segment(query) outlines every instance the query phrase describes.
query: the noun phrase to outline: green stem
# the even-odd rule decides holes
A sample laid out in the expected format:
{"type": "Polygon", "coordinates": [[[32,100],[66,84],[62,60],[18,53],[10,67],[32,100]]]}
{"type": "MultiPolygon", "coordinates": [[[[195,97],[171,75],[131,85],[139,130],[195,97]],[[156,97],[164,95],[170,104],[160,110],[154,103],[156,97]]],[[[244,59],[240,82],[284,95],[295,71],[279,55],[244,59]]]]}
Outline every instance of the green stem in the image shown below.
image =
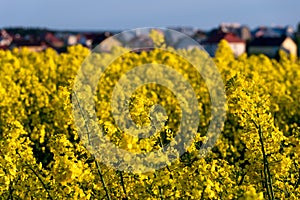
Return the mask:
{"type": "Polygon", "coordinates": [[[106,193],[106,196],[108,200],[111,200],[110,194],[107,188],[103,175],[101,171],[101,169],[96,159],[95,158],[95,162],[97,169],[98,173],[100,177],[101,182],[102,182],[104,189],[106,193]]]}
{"type": "Polygon", "coordinates": [[[261,125],[257,125],[255,121],[253,120],[252,120],[254,124],[258,130],[261,146],[262,153],[263,155],[264,173],[266,187],[267,191],[268,199],[270,200],[274,200],[274,195],[272,183],[271,174],[269,169],[269,165],[266,153],[265,154],[265,149],[264,145],[263,136],[261,125]]]}
{"type": "Polygon", "coordinates": [[[79,100],[75,91],[73,93],[77,102],[78,108],[79,106],[80,113],[82,116],[84,120],[85,121],[84,126],[87,132],[89,145],[90,145],[90,133],[88,125],[86,121],[85,114],[84,116],[83,110],[79,102],[79,100]]]}
{"type": "MultiPolygon", "coordinates": [[[[101,171],[101,169],[95,157],[93,156],[94,158],[98,173],[100,177],[100,179],[103,185],[104,189],[106,193],[106,196],[108,200],[111,200],[110,194],[106,185],[103,175],[101,171]]],[[[78,99],[76,92],[73,92],[74,95],[77,102],[77,104],[80,110],[80,112],[85,122],[85,126],[86,132],[87,130],[89,145],[90,143],[90,136],[89,132],[90,133],[88,125],[81,106],[78,99]]]]}

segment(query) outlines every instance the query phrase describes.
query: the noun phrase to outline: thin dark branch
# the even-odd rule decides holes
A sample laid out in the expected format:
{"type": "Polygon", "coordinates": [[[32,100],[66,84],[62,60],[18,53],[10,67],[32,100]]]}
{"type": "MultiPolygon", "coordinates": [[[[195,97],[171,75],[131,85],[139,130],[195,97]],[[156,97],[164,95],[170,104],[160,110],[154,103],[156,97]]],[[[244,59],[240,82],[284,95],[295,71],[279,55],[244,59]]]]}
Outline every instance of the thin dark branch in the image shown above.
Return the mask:
{"type": "MultiPolygon", "coordinates": [[[[7,200],[11,199],[9,200],[13,200],[13,193],[14,189],[12,187],[12,182],[10,182],[9,187],[9,195],[7,199],[7,200]]],[[[20,179],[20,177],[19,175],[16,181],[16,185],[17,183],[20,179]]]]}
{"type": "MultiPolygon", "coordinates": [[[[25,164],[30,170],[31,170],[41,183],[46,191],[48,195],[51,200],[53,199],[48,189],[48,188],[38,174],[26,161],[25,164]]],[[[22,160],[23,159],[21,155],[19,154],[17,150],[16,151],[16,152],[19,156],[22,160]]]]}
{"type": "Polygon", "coordinates": [[[203,188],[200,200],[203,200],[204,198],[204,193],[207,186],[203,186],[205,187],[203,188]]]}
{"type": "Polygon", "coordinates": [[[163,188],[160,186],[158,186],[160,199],[163,200],[164,199],[162,194],[163,188]]]}
{"type": "Polygon", "coordinates": [[[243,182],[246,175],[246,173],[242,173],[242,177],[238,184],[239,186],[242,185],[243,182]]]}
{"type": "Polygon", "coordinates": [[[125,186],[124,181],[123,175],[122,171],[117,171],[120,176],[121,185],[126,199],[128,199],[125,186]]]}
{"type": "Polygon", "coordinates": [[[102,174],[101,169],[96,159],[95,158],[95,162],[97,169],[99,175],[105,191],[106,192],[106,196],[108,200],[111,200],[110,194],[107,188],[104,178],[102,174]]]}
{"type": "Polygon", "coordinates": [[[298,186],[300,185],[300,169],[298,169],[298,179],[295,185],[295,189],[299,187],[298,186]]]}

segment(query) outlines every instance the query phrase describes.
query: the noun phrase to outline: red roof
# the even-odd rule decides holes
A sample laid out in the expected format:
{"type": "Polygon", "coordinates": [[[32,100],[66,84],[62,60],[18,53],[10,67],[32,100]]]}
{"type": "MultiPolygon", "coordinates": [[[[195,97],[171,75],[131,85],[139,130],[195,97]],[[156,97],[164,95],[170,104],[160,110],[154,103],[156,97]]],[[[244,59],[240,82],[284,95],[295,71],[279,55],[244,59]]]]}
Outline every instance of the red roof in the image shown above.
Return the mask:
{"type": "Polygon", "coordinates": [[[218,43],[223,39],[225,39],[227,42],[232,43],[245,43],[245,41],[240,38],[233,33],[225,33],[221,32],[223,33],[218,33],[208,38],[204,43],[218,43]]]}
{"type": "Polygon", "coordinates": [[[51,33],[47,33],[45,37],[46,40],[52,42],[62,42],[60,39],[55,36],[53,36],[55,35],[51,33]]]}

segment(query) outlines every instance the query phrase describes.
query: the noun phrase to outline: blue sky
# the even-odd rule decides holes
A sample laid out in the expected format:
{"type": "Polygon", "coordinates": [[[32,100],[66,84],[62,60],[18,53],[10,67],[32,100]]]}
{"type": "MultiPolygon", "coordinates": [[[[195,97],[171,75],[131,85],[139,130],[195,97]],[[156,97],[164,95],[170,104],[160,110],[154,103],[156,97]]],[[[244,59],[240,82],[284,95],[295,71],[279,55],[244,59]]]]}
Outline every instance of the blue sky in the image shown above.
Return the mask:
{"type": "Polygon", "coordinates": [[[142,27],[147,27],[190,26],[207,30],[217,26],[222,22],[237,22],[248,25],[252,28],[261,25],[292,25],[294,28],[300,20],[300,0],[190,0],[181,1],[175,0],[104,0],[85,0],[87,1],[72,0],[1,0],[0,5],[0,27],[14,26],[35,27],[44,27],[58,29],[93,30],[113,30],[128,29],[142,27]]]}

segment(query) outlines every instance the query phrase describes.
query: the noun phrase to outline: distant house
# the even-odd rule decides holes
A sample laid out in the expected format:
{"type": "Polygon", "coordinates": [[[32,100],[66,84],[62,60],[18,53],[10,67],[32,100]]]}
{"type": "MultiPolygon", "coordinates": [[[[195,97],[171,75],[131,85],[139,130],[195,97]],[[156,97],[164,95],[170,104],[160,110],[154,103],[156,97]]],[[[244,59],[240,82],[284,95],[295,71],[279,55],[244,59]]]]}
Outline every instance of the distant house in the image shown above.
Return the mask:
{"type": "Polygon", "coordinates": [[[218,29],[214,31],[221,31],[227,33],[233,33],[239,37],[243,40],[247,41],[251,39],[252,38],[251,33],[251,32],[248,26],[242,25],[241,25],[238,23],[221,23],[218,29]]]}
{"type": "Polygon", "coordinates": [[[70,34],[67,39],[67,45],[69,46],[76,45],[78,41],[78,39],[77,35],[72,35],[70,34]]]}
{"type": "Polygon", "coordinates": [[[121,34],[114,36],[123,44],[125,44],[132,40],[136,37],[137,37],[137,34],[133,31],[130,31],[126,32],[126,34],[121,34]]]}
{"type": "Polygon", "coordinates": [[[215,56],[215,53],[218,47],[219,42],[223,39],[227,41],[232,49],[234,53],[235,56],[239,56],[240,55],[246,51],[246,42],[234,34],[232,33],[228,33],[220,32],[208,37],[208,39],[201,43],[204,48],[209,54],[211,56],[215,56]]]}
{"type": "Polygon", "coordinates": [[[87,46],[87,37],[83,34],[78,34],[77,37],[77,43],[83,45],[83,46],[87,46]]]}
{"type": "Polygon", "coordinates": [[[7,49],[7,48],[11,43],[13,40],[13,39],[5,30],[1,30],[0,33],[0,49],[7,49]]]}
{"type": "Polygon", "coordinates": [[[298,26],[297,31],[295,35],[295,39],[298,47],[298,57],[300,57],[300,23],[298,23],[298,26]]]}
{"type": "Polygon", "coordinates": [[[93,49],[94,48],[102,42],[106,40],[106,39],[111,37],[114,34],[110,32],[103,32],[101,33],[95,33],[87,35],[86,34],[87,40],[91,41],[91,45],[93,49]]]}
{"type": "Polygon", "coordinates": [[[126,43],[125,47],[135,48],[148,47],[152,47],[154,46],[153,42],[151,38],[145,35],[139,35],[137,36],[132,39],[127,43],[126,43]]]}
{"type": "Polygon", "coordinates": [[[44,37],[44,39],[47,43],[51,45],[51,47],[56,48],[54,49],[58,48],[62,48],[64,45],[64,41],[55,36],[53,33],[48,32],[44,37]]]}
{"type": "Polygon", "coordinates": [[[174,30],[182,33],[189,36],[193,36],[196,32],[197,30],[195,28],[191,27],[168,27],[172,30],[174,30]]]}
{"type": "Polygon", "coordinates": [[[256,28],[252,33],[252,34],[254,38],[261,37],[285,37],[283,36],[293,37],[295,32],[293,28],[294,27],[289,26],[283,27],[270,27],[263,26],[256,28]]]}
{"type": "Polygon", "coordinates": [[[169,29],[167,29],[164,34],[165,41],[168,46],[176,46],[174,45],[180,41],[180,40],[184,38],[184,34],[180,34],[173,30],[169,29]]]}
{"type": "Polygon", "coordinates": [[[264,37],[256,38],[251,42],[249,43],[248,48],[248,54],[264,54],[272,58],[276,58],[278,55],[279,50],[283,50],[289,54],[296,55],[297,55],[297,46],[295,42],[289,37],[284,36],[282,37],[264,37]]]}
{"type": "Polygon", "coordinates": [[[122,46],[121,42],[114,38],[114,37],[110,37],[106,39],[101,42],[101,44],[96,46],[93,50],[93,51],[98,52],[109,52],[115,47],[117,47],[122,46]]]}
{"type": "Polygon", "coordinates": [[[200,43],[206,39],[207,39],[207,33],[206,32],[201,30],[197,30],[193,36],[191,37],[198,42],[199,43],[200,43]]]}
{"type": "Polygon", "coordinates": [[[186,49],[190,50],[195,48],[199,48],[199,43],[196,41],[189,38],[185,38],[187,37],[181,39],[176,43],[175,48],[178,49],[186,49]]]}
{"type": "Polygon", "coordinates": [[[21,40],[14,40],[11,46],[10,45],[11,50],[13,48],[20,48],[25,47],[30,51],[35,52],[39,52],[44,50],[49,46],[45,43],[47,42],[41,41],[34,41],[19,39],[21,40]]]}

